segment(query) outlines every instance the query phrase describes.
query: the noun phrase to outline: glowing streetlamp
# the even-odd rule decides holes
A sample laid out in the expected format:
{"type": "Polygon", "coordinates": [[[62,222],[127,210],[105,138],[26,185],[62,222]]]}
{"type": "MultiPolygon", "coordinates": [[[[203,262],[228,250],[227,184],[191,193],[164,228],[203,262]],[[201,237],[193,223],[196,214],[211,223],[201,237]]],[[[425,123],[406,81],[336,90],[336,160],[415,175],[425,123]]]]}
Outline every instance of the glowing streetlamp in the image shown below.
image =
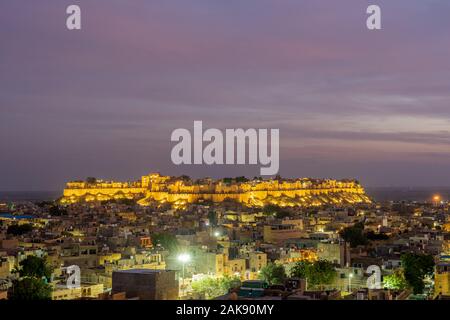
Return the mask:
{"type": "Polygon", "coordinates": [[[183,292],[184,294],[185,280],[185,264],[189,262],[191,260],[191,256],[190,255],[186,253],[183,253],[178,256],[178,262],[179,260],[182,264],[182,282],[183,292]]]}
{"type": "Polygon", "coordinates": [[[178,255],[178,260],[182,263],[183,271],[182,270],[183,278],[184,280],[184,272],[185,264],[191,260],[191,258],[189,254],[185,253],[178,255]]]}
{"type": "Polygon", "coordinates": [[[215,231],[214,234],[214,235],[216,238],[220,236],[220,232],[219,231],[215,231]]]}
{"type": "Polygon", "coordinates": [[[348,280],[349,278],[349,288],[348,289],[350,293],[351,291],[351,280],[353,277],[353,273],[350,273],[349,276],[348,280]]]}

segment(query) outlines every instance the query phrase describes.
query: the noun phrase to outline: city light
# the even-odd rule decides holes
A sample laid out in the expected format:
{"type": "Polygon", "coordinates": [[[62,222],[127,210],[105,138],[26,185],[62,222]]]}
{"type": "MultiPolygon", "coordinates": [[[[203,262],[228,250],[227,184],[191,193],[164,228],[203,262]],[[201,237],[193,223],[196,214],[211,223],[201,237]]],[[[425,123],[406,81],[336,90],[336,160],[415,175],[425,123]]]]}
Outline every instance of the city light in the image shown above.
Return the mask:
{"type": "Polygon", "coordinates": [[[352,291],[351,280],[353,277],[353,273],[349,273],[348,284],[348,291],[350,292],[352,291]]]}
{"type": "Polygon", "coordinates": [[[184,264],[185,263],[189,262],[191,259],[190,255],[186,253],[185,253],[178,255],[178,260],[184,264]]]}
{"type": "Polygon", "coordinates": [[[215,231],[214,234],[215,237],[219,237],[221,235],[219,231],[215,231]]]}

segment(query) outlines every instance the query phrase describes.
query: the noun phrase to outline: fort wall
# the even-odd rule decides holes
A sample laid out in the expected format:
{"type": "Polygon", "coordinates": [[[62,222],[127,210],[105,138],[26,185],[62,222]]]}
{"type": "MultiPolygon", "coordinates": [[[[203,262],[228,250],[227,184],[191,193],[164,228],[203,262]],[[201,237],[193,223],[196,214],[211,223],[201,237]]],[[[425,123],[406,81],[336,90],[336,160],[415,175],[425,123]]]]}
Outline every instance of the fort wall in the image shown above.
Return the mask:
{"type": "Polygon", "coordinates": [[[141,181],[135,182],[113,182],[97,181],[93,183],[81,182],[69,182],[64,190],[61,203],[66,204],[81,202],[101,201],[127,199],[136,199],[140,205],[148,205],[152,203],[168,203],[173,204],[175,208],[181,208],[192,202],[209,201],[217,203],[230,199],[249,206],[262,206],[266,204],[273,204],[281,206],[311,206],[325,204],[338,204],[371,202],[360,184],[353,180],[332,180],[302,179],[281,181],[277,180],[259,180],[225,183],[221,180],[215,181],[208,179],[193,181],[175,177],[161,176],[157,174],[153,174],[142,177],[141,181]]]}

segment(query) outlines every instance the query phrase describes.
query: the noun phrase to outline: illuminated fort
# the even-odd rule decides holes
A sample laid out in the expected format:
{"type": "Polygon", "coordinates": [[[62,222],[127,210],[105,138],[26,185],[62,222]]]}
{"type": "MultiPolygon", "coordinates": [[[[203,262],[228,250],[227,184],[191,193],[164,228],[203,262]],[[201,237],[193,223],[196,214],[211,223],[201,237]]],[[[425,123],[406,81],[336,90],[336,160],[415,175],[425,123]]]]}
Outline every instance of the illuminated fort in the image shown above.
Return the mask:
{"type": "Polygon", "coordinates": [[[360,184],[354,180],[311,179],[307,178],[295,179],[278,179],[262,180],[230,179],[214,180],[207,178],[194,181],[186,177],[178,177],[162,176],[156,173],[141,177],[141,181],[129,182],[115,182],[98,180],[82,182],[78,181],[67,183],[61,201],[62,205],[80,202],[86,202],[116,200],[128,199],[137,201],[140,205],[161,204],[169,204],[174,208],[182,208],[191,203],[206,201],[217,203],[229,200],[235,201],[250,207],[260,207],[270,204],[286,207],[300,206],[305,207],[325,205],[340,205],[362,203],[367,203],[371,201],[360,184]]]}

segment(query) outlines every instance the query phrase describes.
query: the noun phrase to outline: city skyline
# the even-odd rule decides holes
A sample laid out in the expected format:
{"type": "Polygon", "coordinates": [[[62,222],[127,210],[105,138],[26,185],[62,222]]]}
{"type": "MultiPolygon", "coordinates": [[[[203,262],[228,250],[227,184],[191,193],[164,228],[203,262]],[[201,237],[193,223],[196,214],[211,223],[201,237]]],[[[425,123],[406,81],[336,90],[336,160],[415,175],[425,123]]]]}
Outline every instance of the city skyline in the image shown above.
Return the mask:
{"type": "Polygon", "coordinates": [[[376,1],[382,8],[383,30],[369,32],[365,26],[367,2],[352,0],[341,3],[309,1],[226,1],[137,1],[126,6],[117,1],[77,1],[83,12],[83,29],[71,32],[65,29],[65,9],[72,1],[43,1],[31,5],[25,1],[5,1],[0,12],[2,45],[0,51],[0,191],[61,190],[66,182],[91,176],[115,180],[126,180],[153,172],[198,177],[259,176],[259,166],[251,166],[174,166],[170,160],[170,133],[177,128],[191,127],[194,120],[202,120],[207,128],[276,128],[280,130],[280,175],[284,177],[355,178],[365,187],[382,186],[450,186],[449,113],[450,53],[450,21],[446,18],[450,8],[448,1],[376,1]]]}

